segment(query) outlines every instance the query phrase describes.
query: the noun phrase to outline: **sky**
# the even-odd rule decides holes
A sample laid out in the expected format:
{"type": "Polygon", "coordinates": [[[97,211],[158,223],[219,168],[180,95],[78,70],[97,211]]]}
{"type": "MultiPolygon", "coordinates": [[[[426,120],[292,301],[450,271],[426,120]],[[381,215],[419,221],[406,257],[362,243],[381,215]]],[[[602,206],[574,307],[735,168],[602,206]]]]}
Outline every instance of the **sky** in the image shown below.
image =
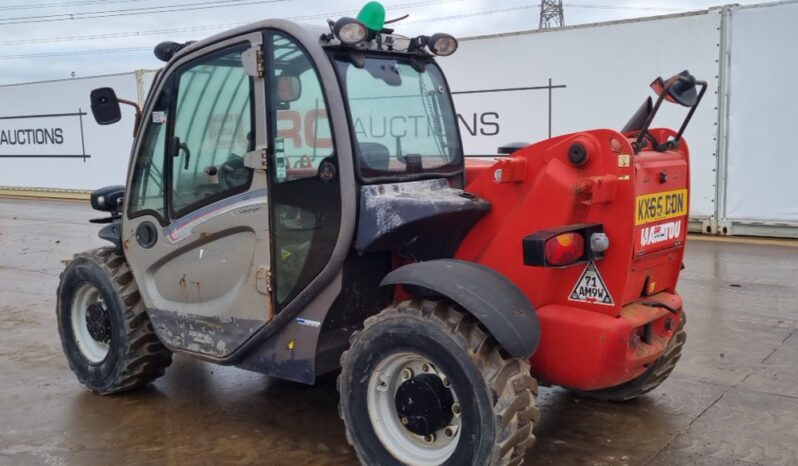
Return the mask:
{"type": "MultiPolygon", "coordinates": [[[[356,15],[365,0],[80,0],[0,0],[0,84],[48,80],[126,72],[141,69],[154,69],[163,65],[152,55],[152,48],[162,40],[182,41],[199,39],[238,25],[266,18],[286,18],[307,23],[324,24],[325,19],[356,15]]],[[[537,29],[539,20],[539,0],[383,0],[389,18],[410,14],[409,18],[396,25],[396,32],[409,36],[439,32],[448,32],[460,37],[537,29]]],[[[722,1],[682,0],[670,1],[575,0],[565,2],[565,25],[573,25],[699,10],[724,3],[722,1]]],[[[757,3],[753,1],[738,0],[737,3],[757,3]]]]}

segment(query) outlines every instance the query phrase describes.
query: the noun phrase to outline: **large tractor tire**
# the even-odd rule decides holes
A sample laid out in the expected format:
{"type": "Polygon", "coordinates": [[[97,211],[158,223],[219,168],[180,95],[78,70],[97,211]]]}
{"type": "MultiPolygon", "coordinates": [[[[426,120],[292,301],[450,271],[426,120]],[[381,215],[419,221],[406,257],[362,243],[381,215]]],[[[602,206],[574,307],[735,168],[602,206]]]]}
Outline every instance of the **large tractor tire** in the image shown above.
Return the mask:
{"type": "Polygon", "coordinates": [[[655,389],[665,381],[674,369],[681,356],[682,349],[686,341],[686,332],[684,328],[686,320],[685,314],[683,314],[678,328],[662,355],[643,374],[628,382],[614,387],[592,391],[575,391],[578,395],[604,401],[624,402],[637,398],[655,389]]]}
{"type": "Polygon", "coordinates": [[[540,415],[536,402],[538,384],[531,376],[528,360],[506,356],[493,337],[483,330],[473,318],[461,312],[457,306],[446,300],[411,300],[392,305],[366,320],[363,330],[352,334],[350,348],[341,356],[342,370],[338,382],[340,397],[339,412],[346,426],[347,439],[353,446],[361,462],[368,465],[520,465],[523,461],[525,452],[534,442],[533,428],[540,415]]]}
{"type": "Polygon", "coordinates": [[[70,367],[81,383],[93,391],[103,395],[138,388],[161,376],[171,363],[171,352],[163,346],[154,332],[140,297],[136,283],[123,255],[111,248],[99,248],[76,255],[61,275],[57,299],[57,311],[58,327],[63,349],[70,367]]]}

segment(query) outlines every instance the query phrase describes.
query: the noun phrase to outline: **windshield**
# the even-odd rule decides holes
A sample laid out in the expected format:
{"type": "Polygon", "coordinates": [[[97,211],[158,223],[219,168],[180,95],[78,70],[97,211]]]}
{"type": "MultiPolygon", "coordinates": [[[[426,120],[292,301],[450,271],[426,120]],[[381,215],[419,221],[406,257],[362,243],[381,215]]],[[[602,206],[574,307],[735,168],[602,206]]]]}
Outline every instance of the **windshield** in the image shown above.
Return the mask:
{"type": "Polygon", "coordinates": [[[354,146],[361,178],[367,181],[388,177],[397,178],[417,178],[423,175],[449,176],[458,172],[462,166],[462,152],[454,110],[441,70],[431,61],[419,72],[407,58],[373,56],[357,58],[358,67],[348,55],[335,56],[336,64],[347,98],[355,141],[354,146]]]}

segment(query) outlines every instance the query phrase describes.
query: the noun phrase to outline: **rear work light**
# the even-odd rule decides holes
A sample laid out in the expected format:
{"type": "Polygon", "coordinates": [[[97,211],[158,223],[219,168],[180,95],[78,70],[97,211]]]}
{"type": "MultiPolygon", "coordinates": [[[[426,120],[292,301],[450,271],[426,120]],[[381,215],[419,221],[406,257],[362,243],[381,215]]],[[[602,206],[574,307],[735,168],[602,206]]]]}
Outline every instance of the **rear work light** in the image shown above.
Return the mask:
{"type": "Polygon", "coordinates": [[[563,267],[602,259],[608,246],[608,241],[603,231],[603,224],[576,224],[553,229],[539,231],[522,239],[524,264],[528,266],[555,267],[563,267]]]}

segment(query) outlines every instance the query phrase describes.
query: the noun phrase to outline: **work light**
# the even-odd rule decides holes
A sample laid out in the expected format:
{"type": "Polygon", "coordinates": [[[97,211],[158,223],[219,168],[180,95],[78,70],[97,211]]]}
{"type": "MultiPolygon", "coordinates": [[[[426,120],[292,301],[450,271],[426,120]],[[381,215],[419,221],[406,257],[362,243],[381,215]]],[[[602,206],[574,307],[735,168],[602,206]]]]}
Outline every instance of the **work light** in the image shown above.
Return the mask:
{"type": "Polygon", "coordinates": [[[342,17],[335,22],[333,26],[333,33],[337,39],[346,45],[354,45],[364,40],[367,34],[367,30],[366,26],[355,18],[347,17],[342,17]]]}
{"type": "Polygon", "coordinates": [[[385,44],[390,46],[391,50],[398,51],[406,51],[410,48],[411,39],[405,36],[395,34],[390,35],[385,35],[383,41],[384,39],[385,44]]]}
{"type": "Polygon", "coordinates": [[[448,56],[454,53],[458,47],[458,42],[453,36],[443,33],[436,33],[429,38],[427,44],[429,48],[435,55],[442,56],[448,56]]]}

